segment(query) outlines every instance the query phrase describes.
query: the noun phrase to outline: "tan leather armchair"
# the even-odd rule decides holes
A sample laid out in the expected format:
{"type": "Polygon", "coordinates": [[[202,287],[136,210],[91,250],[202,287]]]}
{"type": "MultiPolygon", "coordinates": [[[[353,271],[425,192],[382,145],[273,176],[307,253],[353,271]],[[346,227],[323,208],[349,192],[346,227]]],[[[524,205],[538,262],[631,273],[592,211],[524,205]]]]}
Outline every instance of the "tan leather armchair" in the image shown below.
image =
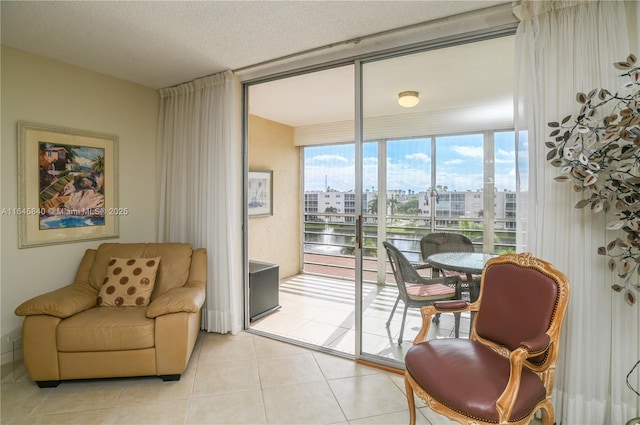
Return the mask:
{"type": "Polygon", "coordinates": [[[207,270],[207,255],[204,249],[192,249],[190,244],[170,243],[103,243],[97,249],[87,249],[72,284],[31,299],[18,306],[14,313],[25,317],[22,330],[24,359],[30,378],[41,387],[56,387],[60,380],[158,375],[164,380],[179,380],[187,365],[200,329],[200,310],[204,302],[207,270]],[[113,258],[160,258],[155,281],[148,306],[98,306],[98,296],[106,276],[109,261],[113,258]]]}

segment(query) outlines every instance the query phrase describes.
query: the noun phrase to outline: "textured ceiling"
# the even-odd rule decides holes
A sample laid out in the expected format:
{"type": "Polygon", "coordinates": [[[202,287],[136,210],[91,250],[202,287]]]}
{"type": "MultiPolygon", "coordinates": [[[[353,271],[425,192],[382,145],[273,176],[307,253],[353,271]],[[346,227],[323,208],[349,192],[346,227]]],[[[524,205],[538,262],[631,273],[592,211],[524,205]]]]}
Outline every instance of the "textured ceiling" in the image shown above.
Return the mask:
{"type": "Polygon", "coordinates": [[[66,2],[11,1],[2,0],[1,5],[1,39],[3,45],[155,88],[171,86],[228,69],[238,69],[276,58],[355,38],[509,2],[504,0],[442,1],[429,0],[417,1],[128,1],[121,2],[93,1],[66,2]]]}

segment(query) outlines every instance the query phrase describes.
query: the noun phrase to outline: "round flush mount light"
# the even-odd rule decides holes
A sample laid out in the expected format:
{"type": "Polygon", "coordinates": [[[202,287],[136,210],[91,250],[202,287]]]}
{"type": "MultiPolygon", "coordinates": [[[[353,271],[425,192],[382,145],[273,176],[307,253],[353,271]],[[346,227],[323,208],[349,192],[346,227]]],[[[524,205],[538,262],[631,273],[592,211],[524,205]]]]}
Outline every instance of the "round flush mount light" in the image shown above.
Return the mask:
{"type": "Polygon", "coordinates": [[[404,91],[399,93],[398,98],[398,102],[402,107],[409,108],[416,106],[419,102],[419,93],[416,91],[404,91]]]}

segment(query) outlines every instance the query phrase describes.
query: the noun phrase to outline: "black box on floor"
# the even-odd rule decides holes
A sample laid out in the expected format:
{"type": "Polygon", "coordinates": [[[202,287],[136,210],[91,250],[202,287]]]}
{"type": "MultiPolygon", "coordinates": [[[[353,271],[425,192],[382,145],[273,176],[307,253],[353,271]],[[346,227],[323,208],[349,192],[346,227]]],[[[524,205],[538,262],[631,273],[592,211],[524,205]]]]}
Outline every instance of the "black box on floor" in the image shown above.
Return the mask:
{"type": "Polygon", "coordinates": [[[253,321],[275,311],[280,308],[279,301],[279,265],[255,261],[249,261],[249,298],[250,320],[253,321]]]}

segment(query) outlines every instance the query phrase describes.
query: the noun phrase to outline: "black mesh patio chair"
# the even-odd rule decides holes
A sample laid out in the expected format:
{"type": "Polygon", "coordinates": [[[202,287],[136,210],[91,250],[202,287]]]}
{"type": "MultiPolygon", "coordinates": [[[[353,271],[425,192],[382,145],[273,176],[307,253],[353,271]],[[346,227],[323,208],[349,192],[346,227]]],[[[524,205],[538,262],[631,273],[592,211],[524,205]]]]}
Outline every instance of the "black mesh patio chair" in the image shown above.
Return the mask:
{"type": "MultiPolygon", "coordinates": [[[[437,278],[426,278],[420,275],[414,267],[404,255],[394,246],[387,242],[382,242],[385,248],[388,256],[398,289],[398,295],[386,325],[389,328],[396,309],[401,299],[404,304],[404,308],[399,337],[398,338],[398,344],[402,343],[403,334],[406,318],[408,308],[418,308],[429,305],[436,301],[455,299],[456,292],[456,288],[445,284],[445,278],[441,277],[437,278]]],[[[460,313],[455,313],[455,327],[456,337],[458,334],[460,318],[460,313]]]]}

